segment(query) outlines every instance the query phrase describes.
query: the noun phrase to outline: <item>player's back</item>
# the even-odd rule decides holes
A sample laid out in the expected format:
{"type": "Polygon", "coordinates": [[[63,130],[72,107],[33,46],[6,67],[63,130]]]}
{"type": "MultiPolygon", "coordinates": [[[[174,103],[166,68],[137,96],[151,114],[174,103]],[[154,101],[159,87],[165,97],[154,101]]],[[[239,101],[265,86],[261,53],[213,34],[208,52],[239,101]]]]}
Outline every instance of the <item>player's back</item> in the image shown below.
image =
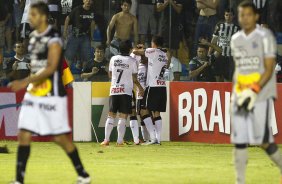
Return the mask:
{"type": "Polygon", "coordinates": [[[165,85],[164,74],[167,67],[168,57],[167,59],[166,53],[165,51],[158,48],[149,48],[145,50],[145,55],[148,59],[148,63],[147,82],[148,86],[153,87],[165,87],[165,85]]]}
{"type": "MultiPolygon", "coordinates": [[[[239,86],[245,85],[249,85],[251,83],[255,83],[259,81],[263,72],[265,71],[264,60],[266,58],[276,58],[276,43],[273,35],[270,30],[265,28],[257,27],[253,32],[247,35],[242,30],[233,35],[231,42],[232,54],[235,64],[235,72],[233,80],[236,89],[238,93],[241,90],[239,86]]],[[[271,79],[267,83],[260,93],[258,95],[257,101],[264,100],[270,98],[274,98],[277,96],[276,91],[276,86],[275,73],[273,72],[271,79]]]]}
{"type": "Polygon", "coordinates": [[[110,94],[113,95],[119,95],[126,94],[130,95],[132,94],[133,86],[133,80],[132,75],[137,73],[137,68],[135,59],[129,56],[116,55],[118,56],[112,56],[110,63],[109,71],[113,72],[112,73],[111,90],[110,94]]]}

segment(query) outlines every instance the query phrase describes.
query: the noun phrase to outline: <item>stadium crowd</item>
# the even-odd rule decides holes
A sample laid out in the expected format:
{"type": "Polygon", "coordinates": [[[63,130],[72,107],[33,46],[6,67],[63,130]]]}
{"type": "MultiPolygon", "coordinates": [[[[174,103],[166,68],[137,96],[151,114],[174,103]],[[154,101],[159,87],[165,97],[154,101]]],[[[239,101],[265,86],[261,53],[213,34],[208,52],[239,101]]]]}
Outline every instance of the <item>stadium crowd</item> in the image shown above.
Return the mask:
{"type": "MultiPolygon", "coordinates": [[[[105,1],[91,0],[43,0],[48,4],[50,12],[50,22],[56,29],[60,30],[64,39],[64,54],[76,81],[110,81],[107,74],[110,57],[118,53],[118,45],[120,41],[129,40],[136,46],[140,43],[149,46],[152,35],[158,35],[163,37],[165,41],[165,47],[169,49],[173,55],[170,67],[165,71],[166,81],[201,81],[214,82],[231,81],[234,66],[231,55],[230,44],[231,36],[241,29],[236,21],[237,11],[236,7],[243,0],[114,0],[105,1]]],[[[12,80],[24,78],[29,74],[29,57],[27,53],[28,38],[31,31],[28,22],[28,12],[31,4],[41,0],[0,0],[0,86],[5,86],[12,80]]],[[[281,0],[252,0],[259,10],[260,15],[259,26],[269,27],[276,35],[278,47],[278,56],[276,69],[278,82],[282,81],[281,65],[282,61],[282,26],[276,22],[282,22],[282,4],[281,0]]]]}

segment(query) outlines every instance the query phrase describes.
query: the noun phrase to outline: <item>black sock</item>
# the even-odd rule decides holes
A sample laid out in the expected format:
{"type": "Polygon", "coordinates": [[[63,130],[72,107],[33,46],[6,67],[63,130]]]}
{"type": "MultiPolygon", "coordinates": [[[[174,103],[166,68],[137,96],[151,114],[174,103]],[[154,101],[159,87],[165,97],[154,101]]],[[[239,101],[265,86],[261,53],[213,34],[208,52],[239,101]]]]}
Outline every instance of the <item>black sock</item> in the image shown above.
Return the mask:
{"type": "Polygon", "coordinates": [[[18,146],[17,158],[16,173],[16,181],[23,183],[24,182],[24,178],[25,172],[27,161],[29,157],[30,153],[30,146],[18,146]]]}
{"type": "Polygon", "coordinates": [[[68,154],[68,155],[70,158],[76,170],[78,175],[83,177],[86,178],[84,177],[89,177],[89,174],[85,171],[80,159],[80,157],[79,157],[77,149],[75,147],[75,150],[73,152],[69,153],[68,154]]]}

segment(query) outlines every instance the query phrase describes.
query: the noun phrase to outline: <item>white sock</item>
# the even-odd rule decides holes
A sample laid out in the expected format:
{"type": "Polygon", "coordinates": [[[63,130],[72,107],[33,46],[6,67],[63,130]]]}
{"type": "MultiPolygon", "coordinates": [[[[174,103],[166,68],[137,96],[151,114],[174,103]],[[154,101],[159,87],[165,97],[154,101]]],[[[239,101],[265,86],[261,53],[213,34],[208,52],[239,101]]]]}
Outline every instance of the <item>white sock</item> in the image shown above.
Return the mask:
{"type": "Polygon", "coordinates": [[[156,136],[158,143],[162,142],[161,141],[161,137],[162,127],[162,121],[161,117],[157,117],[156,119],[155,117],[155,122],[156,136]]]}
{"type": "Polygon", "coordinates": [[[106,121],[105,128],[105,141],[110,141],[110,136],[114,126],[114,119],[110,117],[108,117],[106,121]]]}
{"type": "Polygon", "coordinates": [[[118,144],[122,144],[123,142],[124,137],[126,129],[126,120],[121,118],[120,118],[118,122],[117,130],[118,132],[118,137],[117,142],[118,144]]]}
{"type": "Polygon", "coordinates": [[[248,154],[247,149],[248,148],[240,149],[235,148],[234,151],[234,160],[236,175],[236,184],[245,184],[245,177],[246,167],[248,158],[248,154]]]}
{"type": "Polygon", "coordinates": [[[150,136],[150,140],[153,141],[157,140],[156,139],[155,132],[155,128],[153,124],[152,120],[150,116],[148,116],[144,118],[143,121],[146,126],[147,129],[150,136]]]}
{"type": "Polygon", "coordinates": [[[141,125],[141,131],[143,139],[145,142],[149,140],[150,140],[149,134],[147,129],[145,125],[141,125]]]}
{"type": "Polygon", "coordinates": [[[130,120],[131,118],[130,122],[130,126],[132,133],[134,141],[134,143],[138,144],[139,142],[139,127],[138,122],[136,117],[131,117],[130,120]]]}

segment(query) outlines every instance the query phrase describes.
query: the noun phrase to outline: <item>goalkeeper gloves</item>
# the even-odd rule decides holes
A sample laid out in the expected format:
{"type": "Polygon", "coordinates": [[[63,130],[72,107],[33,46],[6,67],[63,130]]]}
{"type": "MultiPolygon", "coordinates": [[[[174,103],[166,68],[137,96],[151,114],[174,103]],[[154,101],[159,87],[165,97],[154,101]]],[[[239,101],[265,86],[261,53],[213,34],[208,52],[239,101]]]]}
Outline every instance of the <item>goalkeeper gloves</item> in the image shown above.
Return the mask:
{"type": "Polygon", "coordinates": [[[238,104],[239,108],[243,108],[248,111],[254,110],[253,109],[256,101],[257,95],[261,89],[259,85],[257,84],[253,84],[250,88],[243,90],[239,95],[238,93],[237,100],[237,106],[238,104]]]}

